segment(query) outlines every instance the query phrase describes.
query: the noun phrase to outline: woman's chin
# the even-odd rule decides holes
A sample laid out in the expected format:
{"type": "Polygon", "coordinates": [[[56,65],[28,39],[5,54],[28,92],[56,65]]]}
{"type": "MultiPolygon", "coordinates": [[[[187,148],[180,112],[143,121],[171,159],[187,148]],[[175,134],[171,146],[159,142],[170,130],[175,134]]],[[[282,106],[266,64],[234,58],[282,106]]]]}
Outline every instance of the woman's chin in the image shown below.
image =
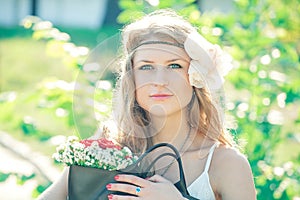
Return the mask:
{"type": "Polygon", "coordinates": [[[154,116],[161,117],[167,117],[168,113],[167,109],[163,106],[161,105],[154,105],[149,109],[149,113],[154,116]]]}
{"type": "Polygon", "coordinates": [[[158,117],[162,118],[162,121],[165,117],[165,119],[172,115],[174,115],[176,113],[180,114],[180,112],[179,111],[183,108],[177,108],[173,106],[167,105],[157,104],[152,106],[151,107],[148,111],[153,117],[158,117]]]}

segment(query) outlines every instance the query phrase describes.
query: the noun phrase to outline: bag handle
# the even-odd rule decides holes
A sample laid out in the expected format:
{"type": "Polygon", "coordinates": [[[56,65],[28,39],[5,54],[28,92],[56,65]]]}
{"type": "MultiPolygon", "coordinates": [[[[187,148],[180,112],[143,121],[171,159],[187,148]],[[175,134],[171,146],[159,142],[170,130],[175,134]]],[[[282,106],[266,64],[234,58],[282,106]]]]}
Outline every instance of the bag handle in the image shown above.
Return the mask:
{"type": "Polygon", "coordinates": [[[148,154],[154,150],[163,147],[167,147],[171,149],[174,153],[175,154],[169,153],[165,153],[158,156],[151,164],[147,169],[148,172],[158,160],[166,156],[170,156],[175,158],[178,164],[179,168],[179,173],[180,181],[182,184],[184,191],[181,192],[185,192],[183,193],[188,194],[187,190],[186,181],[183,169],[182,162],[180,155],[177,149],[172,145],[168,143],[159,143],[149,148],[137,161],[137,163],[141,162],[145,157],[148,154]]]}
{"type": "Polygon", "coordinates": [[[175,185],[177,189],[181,189],[180,191],[185,198],[189,200],[200,200],[196,198],[191,196],[190,196],[187,190],[186,182],[182,164],[182,161],[179,153],[177,149],[172,145],[168,143],[161,143],[157,144],[148,149],[141,157],[141,159],[137,159],[140,161],[149,153],[154,150],[161,147],[168,147],[176,154],[170,153],[164,153],[160,155],[156,158],[154,160],[151,164],[147,169],[149,171],[158,160],[166,156],[170,156],[176,159],[177,163],[178,163],[179,169],[180,180],[175,185]]]}
{"type": "Polygon", "coordinates": [[[169,156],[170,156],[177,160],[176,154],[175,156],[173,153],[164,153],[158,156],[158,157],[154,159],[150,166],[145,170],[149,171],[152,167],[153,169],[153,167],[157,161],[164,157],[169,156]]]}

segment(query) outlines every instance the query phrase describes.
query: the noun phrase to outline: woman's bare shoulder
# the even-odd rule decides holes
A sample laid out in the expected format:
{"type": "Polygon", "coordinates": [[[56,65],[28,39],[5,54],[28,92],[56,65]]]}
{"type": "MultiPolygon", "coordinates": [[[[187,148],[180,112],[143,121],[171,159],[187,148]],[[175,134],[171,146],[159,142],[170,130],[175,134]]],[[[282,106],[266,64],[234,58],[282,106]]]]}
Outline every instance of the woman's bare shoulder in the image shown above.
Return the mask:
{"type": "Polygon", "coordinates": [[[235,175],[241,175],[245,172],[251,173],[251,169],[248,160],[245,155],[241,153],[238,149],[231,147],[227,147],[223,145],[222,145],[217,148],[216,149],[213,158],[213,162],[212,167],[215,166],[217,170],[215,172],[224,175],[222,176],[235,175]]]}
{"type": "Polygon", "coordinates": [[[245,154],[242,153],[237,149],[233,147],[229,147],[222,145],[220,145],[220,146],[216,148],[214,155],[215,162],[222,163],[225,165],[230,165],[228,166],[232,167],[231,165],[247,164],[249,163],[245,155],[245,154]]]}
{"type": "Polygon", "coordinates": [[[241,153],[238,149],[230,147],[223,146],[219,146],[215,151],[211,168],[215,183],[219,192],[222,196],[222,199],[255,199],[255,190],[252,172],[249,162],[245,155],[241,153]]]}

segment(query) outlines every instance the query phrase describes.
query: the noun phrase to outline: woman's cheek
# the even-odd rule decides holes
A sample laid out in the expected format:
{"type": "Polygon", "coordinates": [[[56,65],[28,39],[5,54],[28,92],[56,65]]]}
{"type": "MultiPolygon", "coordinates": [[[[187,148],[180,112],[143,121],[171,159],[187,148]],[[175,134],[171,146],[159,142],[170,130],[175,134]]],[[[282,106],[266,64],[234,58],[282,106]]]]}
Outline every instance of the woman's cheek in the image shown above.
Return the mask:
{"type": "Polygon", "coordinates": [[[147,97],[148,97],[145,86],[143,87],[136,87],[135,93],[136,97],[136,100],[140,107],[141,106],[143,109],[148,110],[147,101],[147,97]]]}

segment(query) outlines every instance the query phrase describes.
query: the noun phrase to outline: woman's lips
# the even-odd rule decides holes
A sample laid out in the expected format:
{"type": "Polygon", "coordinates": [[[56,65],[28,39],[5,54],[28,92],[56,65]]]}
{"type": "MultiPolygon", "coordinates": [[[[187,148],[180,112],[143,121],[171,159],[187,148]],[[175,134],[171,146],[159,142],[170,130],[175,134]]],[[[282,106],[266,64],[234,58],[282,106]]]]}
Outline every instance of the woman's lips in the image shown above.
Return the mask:
{"type": "Polygon", "coordinates": [[[150,97],[155,100],[159,100],[160,101],[165,100],[173,96],[170,94],[151,94],[150,97]]]}

